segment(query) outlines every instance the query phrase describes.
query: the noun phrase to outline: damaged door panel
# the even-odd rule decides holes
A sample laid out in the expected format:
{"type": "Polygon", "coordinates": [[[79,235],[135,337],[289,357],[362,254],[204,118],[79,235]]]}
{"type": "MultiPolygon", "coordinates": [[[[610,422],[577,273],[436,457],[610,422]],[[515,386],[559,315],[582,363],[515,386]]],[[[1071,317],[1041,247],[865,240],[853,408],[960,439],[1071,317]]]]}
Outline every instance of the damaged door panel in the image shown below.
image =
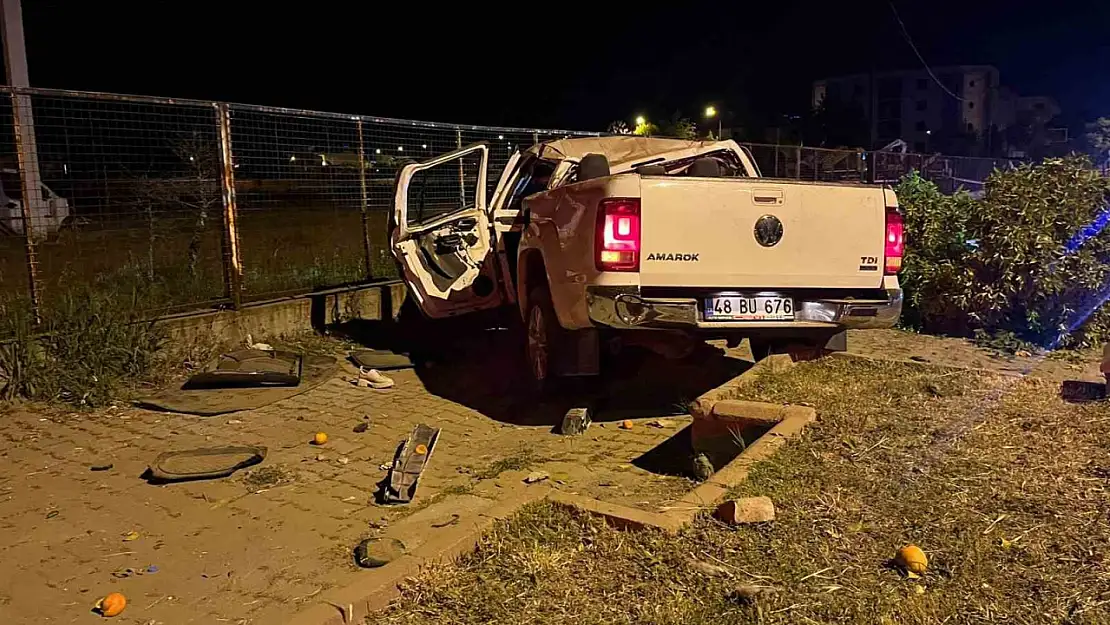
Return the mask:
{"type": "Polygon", "coordinates": [[[500,306],[503,302],[493,253],[493,235],[486,203],[486,182],[489,148],[484,144],[475,144],[421,163],[410,164],[401,169],[397,182],[391,238],[392,253],[400,264],[404,278],[417,304],[427,317],[440,318],[500,306]]]}

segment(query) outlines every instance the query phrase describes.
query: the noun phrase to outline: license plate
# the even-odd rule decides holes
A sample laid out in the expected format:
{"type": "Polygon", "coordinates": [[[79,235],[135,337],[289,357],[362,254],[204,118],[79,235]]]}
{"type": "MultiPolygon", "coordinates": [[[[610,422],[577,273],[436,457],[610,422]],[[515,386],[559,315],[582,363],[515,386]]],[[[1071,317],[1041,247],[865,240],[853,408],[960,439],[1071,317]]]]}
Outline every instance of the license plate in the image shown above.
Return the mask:
{"type": "Polygon", "coordinates": [[[704,316],[706,320],[755,321],[788,321],[794,319],[794,303],[792,298],[775,296],[756,296],[722,295],[710,297],[705,300],[704,316]]]}

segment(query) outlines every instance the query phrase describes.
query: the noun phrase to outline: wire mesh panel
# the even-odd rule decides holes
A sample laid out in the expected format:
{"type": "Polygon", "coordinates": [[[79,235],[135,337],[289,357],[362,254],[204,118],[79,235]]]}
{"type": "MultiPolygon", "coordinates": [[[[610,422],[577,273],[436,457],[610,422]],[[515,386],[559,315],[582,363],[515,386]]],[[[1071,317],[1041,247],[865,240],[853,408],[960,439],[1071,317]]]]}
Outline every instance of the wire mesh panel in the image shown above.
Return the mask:
{"type": "MultiPolygon", "coordinates": [[[[33,225],[37,273],[44,306],[76,289],[93,285],[101,292],[134,297],[135,306],[159,312],[207,305],[224,298],[221,195],[214,109],[204,103],[168,103],[151,100],[117,98],[101,94],[34,93],[4,96],[17,103],[20,123],[33,124],[39,178],[38,193],[24,199],[14,158],[15,133],[9,110],[0,130],[0,152],[3,156],[4,194],[15,200],[33,225]]],[[[8,218],[4,231],[23,233],[23,224],[8,218]]],[[[4,250],[5,275],[13,252],[4,250]]]]}
{"type": "Polygon", "coordinates": [[[26,253],[26,239],[24,235],[23,212],[20,200],[22,193],[13,129],[12,100],[9,94],[1,94],[0,99],[0,297],[4,302],[29,298],[29,271],[26,253]]]}
{"type": "Polygon", "coordinates": [[[366,262],[362,209],[363,205],[362,178],[365,160],[361,152],[357,124],[349,118],[278,112],[235,106],[230,111],[231,136],[238,234],[243,270],[243,300],[261,299],[294,292],[325,288],[364,281],[371,275],[366,262]]]}

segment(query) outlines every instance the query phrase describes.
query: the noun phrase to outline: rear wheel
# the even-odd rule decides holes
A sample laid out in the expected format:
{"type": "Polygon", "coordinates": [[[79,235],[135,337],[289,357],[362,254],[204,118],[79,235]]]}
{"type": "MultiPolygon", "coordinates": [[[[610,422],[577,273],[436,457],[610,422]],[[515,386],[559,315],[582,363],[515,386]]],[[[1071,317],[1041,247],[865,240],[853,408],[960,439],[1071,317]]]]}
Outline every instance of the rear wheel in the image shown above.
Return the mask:
{"type": "Polygon", "coordinates": [[[553,365],[556,361],[554,353],[560,343],[562,330],[558,323],[548,288],[544,286],[533,289],[530,294],[527,311],[524,317],[525,333],[525,353],[530,385],[537,394],[552,390],[554,376],[553,365]]]}

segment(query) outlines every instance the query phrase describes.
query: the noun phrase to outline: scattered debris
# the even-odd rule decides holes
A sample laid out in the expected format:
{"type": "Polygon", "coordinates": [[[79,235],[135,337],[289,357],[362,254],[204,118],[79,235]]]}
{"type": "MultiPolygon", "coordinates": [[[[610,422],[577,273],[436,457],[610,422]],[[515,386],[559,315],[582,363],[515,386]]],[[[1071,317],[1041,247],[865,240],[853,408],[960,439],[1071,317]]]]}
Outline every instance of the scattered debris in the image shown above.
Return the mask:
{"type": "Polygon", "coordinates": [[[919,584],[915,584],[914,589],[915,594],[921,595],[925,594],[926,590],[925,587],[924,587],[919,584]]]}
{"type": "Polygon", "coordinates": [[[386,376],[375,369],[368,369],[364,367],[360,367],[359,376],[351,382],[356,386],[363,388],[385,389],[393,387],[395,383],[392,379],[386,376]]]}
{"type": "Polygon", "coordinates": [[[155,574],[159,572],[159,567],[155,565],[151,564],[147,568],[145,572],[149,574],[155,574]]]}
{"type": "Polygon", "coordinates": [[[158,456],[143,475],[147,479],[154,482],[164,482],[220,478],[232,475],[235,471],[261,463],[265,458],[268,448],[255,446],[230,446],[228,447],[204,448],[164,453],[158,456]]]}
{"type": "Polygon", "coordinates": [[[134,541],[140,538],[141,536],[139,532],[134,530],[126,533],[122,535],[122,541],[127,542],[134,541]]]}
{"type": "Polygon", "coordinates": [[[303,364],[303,355],[292,352],[245,349],[221,355],[214,364],[204,371],[189,378],[183,388],[188,389],[210,389],[277,386],[296,386],[300,383],[303,364]]]}
{"type": "Polygon", "coordinates": [[[383,566],[405,554],[405,546],[403,542],[394,538],[382,537],[384,538],[371,538],[363,540],[357,545],[354,551],[355,563],[365,568],[375,568],[383,566]]]}
{"type": "Polygon", "coordinates": [[[105,463],[103,464],[98,464],[90,465],[90,470],[95,472],[106,471],[111,469],[114,467],[113,463],[105,463]]]}
{"type": "Polygon", "coordinates": [[[728,595],[729,600],[740,605],[753,605],[760,596],[766,596],[777,593],[779,589],[773,586],[743,584],[735,587],[728,595]]]}
{"type": "Polygon", "coordinates": [[[927,358],[922,356],[917,355],[913,355],[909,357],[910,361],[921,363],[928,363],[931,361],[927,358]]]}
{"type": "Polygon", "coordinates": [[[230,366],[238,367],[239,371],[214,374],[217,382],[228,383],[238,376],[251,384],[211,387],[200,384],[206,378],[191,379],[183,385],[164,389],[153,395],[134,401],[139,406],[160,411],[208,416],[213,416],[260,408],[311,390],[334,378],[339,366],[335,357],[319,355],[300,355],[283,351],[269,352],[244,349],[242,353],[252,354],[258,359],[248,362],[234,362],[223,356],[208,364],[205,370],[206,374],[230,366]],[[299,374],[295,384],[268,384],[266,367],[278,370],[267,372],[278,375],[277,382],[293,383],[293,379],[286,377],[295,364],[289,358],[298,359],[300,363],[296,370],[299,374]]]}
{"type": "Polygon", "coordinates": [[[460,516],[456,513],[452,513],[448,520],[441,522],[432,524],[431,527],[436,528],[441,528],[458,524],[460,516]]]}
{"type": "Polygon", "coordinates": [[[592,421],[589,409],[584,407],[569,409],[565,414],[559,426],[558,433],[565,435],[578,435],[584,433],[588,428],[592,421]]]}
{"type": "Polygon", "coordinates": [[[908,573],[912,573],[916,575],[924,575],[926,571],[928,563],[927,557],[923,551],[915,545],[911,544],[900,548],[895,559],[896,563],[908,573]]]}
{"type": "Polygon", "coordinates": [[[328,460],[327,456],[323,454],[318,454],[315,458],[315,460],[319,462],[323,462],[328,460]]]}
{"type": "Polygon", "coordinates": [[[385,464],[384,463],[379,465],[379,469],[382,470],[389,470],[391,467],[391,465],[385,464]]]}
{"type": "Polygon", "coordinates": [[[1032,354],[1026,350],[1020,349],[1014,352],[1014,356],[1021,358],[1029,358],[1032,354]]]}
{"type": "Polygon", "coordinates": [[[142,575],[145,571],[141,570],[137,570],[130,567],[118,569],[112,572],[112,576],[120,579],[124,579],[133,576],[138,575],[142,575]]]}
{"type": "Polygon", "coordinates": [[[244,422],[243,421],[236,419],[231,419],[227,421],[228,426],[229,425],[236,425],[241,424],[244,422]]]}
{"type": "Polygon", "coordinates": [[[693,570],[706,575],[716,577],[731,577],[731,572],[726,568],[693,558],[688,558],[687,563],[693,570]]]}
{"type": "Polygon", "coordinates": [[[663,429],[670,428],[674,426],[673,422],[661,419],[656,419],[646,424],[651,427],[663,429]]]}
{"type": "Polygon", "coordinates": [[[411,359],[407,356],[390,351],[367,349],[350,352],[349,356],[353,363],[361,368],[384,370],[391,370],[409,368],[414,367],[411,359]]]}
{"type": "Polygon", "coordinates": [[[632,429],[634,425],[633,421],[627,419],[622,421],[619,427],[626,430],[632,429]]]}
{"type": "Polygon", "coordinates": [[[325,445],[328,441],[328,435],[324,432],[318,432],[313,436],[312,444],[319,446],[325,445]]]}
{"type": "Polygon", "coordinates": [[[707,454],[703,453],[699,453],[694,456],[691,469],[695,478],[699,481],[706,481],[714,474],[715,468],[707,454]]]}
{"type": "Polygon", "coordinates": [[[420,476],[430,459],[441,430],[420,423],[401,446],[395,458],[388,477],[381,494],[382,503],[409,503],[415,495],[420,476]]]}
{"type": "Polygon", "coordinates": [[[354,433],[365,433],[369,428],[369,424],[366,422],[361,422],[352,428],[354,433]]]}
{"type": "Polygon", "coordinates": [[[341,457],[337,459],[337,462],[342,465],[347,465],[349,462],[349,458],[345,457],[341,457]]]}
{"type": "Polygon", "coordinates": [[[49,512],[45,515],[46,520],[47,519],[52,519],[58,516],[61,513],[57,510],[53,510],[49,512]]]}
{"type": "Polygon", "coordinates": [[[94,609],[104,617],[113,617],[122,613],[127,605],[126,597],[122,594],[117,592],[113,592],[97,601],[94,609]]]}
{"type": "Polygon", "coordinates": [[[525,477],[523,481],[528,484],[530,484],[546,480],[550,477],[549,473],[545,471],[534,471],[525,477]]]}
{"type": "Polygon", "coordinates": [[[1080,403],[1105,400],[1107,396],[1107,384],[1105,383],[1074,380],[1066,380],[1061,383],[1060,395],[1063,400],[1072,403],[1080,403]]]}
{"type": "Polygon", "coordinates": [[[757,523],[773,521],[775,517],[774,505],[770,498],[763,496],[729,500],[720,504],[714,513],[714,517],[730,525],[750,523],[757,523]]]}

